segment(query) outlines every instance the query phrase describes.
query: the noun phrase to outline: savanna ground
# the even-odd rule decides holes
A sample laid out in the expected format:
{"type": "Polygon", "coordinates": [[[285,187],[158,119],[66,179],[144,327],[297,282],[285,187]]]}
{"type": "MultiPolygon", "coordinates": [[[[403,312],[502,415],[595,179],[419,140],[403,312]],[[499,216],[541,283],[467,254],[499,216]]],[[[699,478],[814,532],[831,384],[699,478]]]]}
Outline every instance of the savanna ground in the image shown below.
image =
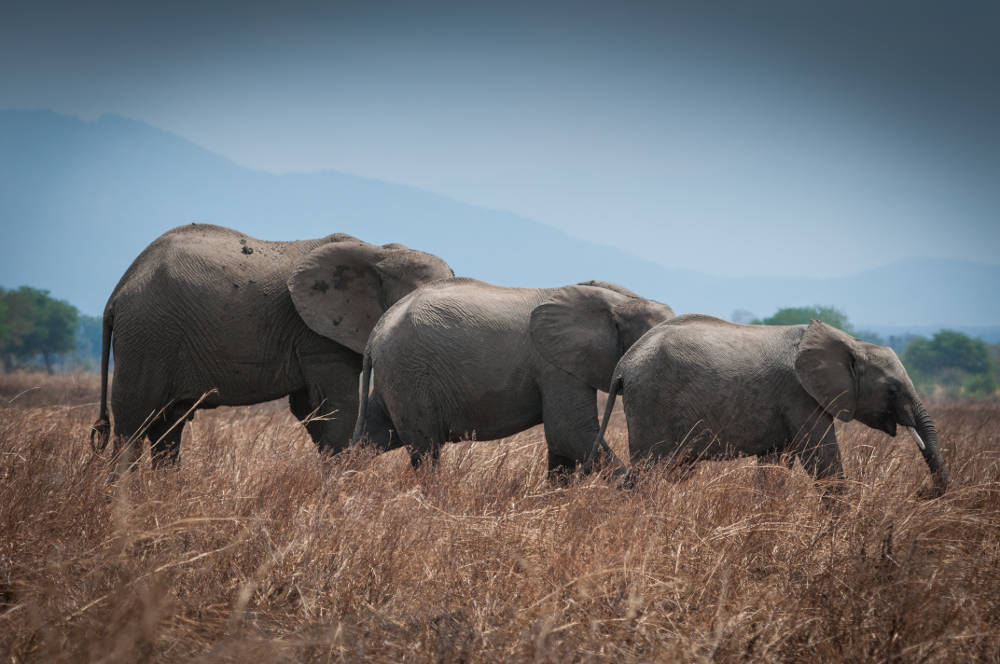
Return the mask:
{"type": "MultiPolygon", "coordinates": [[[[324,462],[282,403],[200,412],[185,434],[180,470],[156,472],[145,463],[112,490],[106,486],[107,461],[91,453],[86,437],[97,412],[97,376],[0,375],[0,655],[6,661],[523,661],[1000,661],[1000,404],[931,404],[954,485],[944,498],[921,501],[915,492],[929,483],[926,468],[909,437],[891,438],[854,423],[839,428],[850,485],[831,508],[800,468],[759,471],[749,462],[703,463],[690,478],[674,482],[662,468],[648,472],[635,490],[621,491],[599,477],[557,486],[545,480],[544,443],[537,429],[500,442],[448,445],[438,468],[414,473],[401,451],[377,457],[358,450],[324,462]]],[[[608,438],[622,455],[628,443],[619,413],[608,438]]]]}

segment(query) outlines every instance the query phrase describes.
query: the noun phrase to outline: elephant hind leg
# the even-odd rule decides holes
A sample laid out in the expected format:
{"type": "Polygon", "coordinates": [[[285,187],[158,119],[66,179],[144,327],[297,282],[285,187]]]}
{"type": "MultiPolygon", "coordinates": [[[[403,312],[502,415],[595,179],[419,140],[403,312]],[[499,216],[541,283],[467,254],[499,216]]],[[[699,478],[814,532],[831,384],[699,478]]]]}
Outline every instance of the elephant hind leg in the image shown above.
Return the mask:
{"type": "Polygon", "coordinates": [[[416,470],[427,458],[434,465],[440,456],[440,445],[457,438],[450,435],[445,422],[449,419],[441,413],[442,401],[441,394],[425,385],[414,389],[403,396],[392,390],[383,391],[379,384],[380,375],[377,368],[374,375],[375,384],[368,400],[364,420],[358,422],[357,437],[362,441],[366,440],[381,452],[406,446],[412,465],[416,470]]]}
{"type": "Polygon", "coordinates": [[[380,452],[384,452],[404,446],[405,442],[400,438],[390,416],[377,392],[373,392],[367,403],[366,412],[362,414],[364,420],[359,423],[357,438],[352,439],[352,445],[362,443],[372,445],[380,452]]]}
{"type": "Polygon", "coordinates": [[[126,409],[118,403],[113,403],[114,421],[114,430],[111,436],[112,452],[110,463],[111,469],[109,477],[109,483],[114,483],[123,474],[135,467],[141,455],[143,441],[146,433],[148,422],[152,416],[151,412],[148,417],[142,415],[142,411],[134,407],[126,409]]]}
{"type": "Polygon", "coordinates": [[[193,413],[187,414],[193,405],[193,401],[176,402],[164,410],[163,414],[152,422],[147,430],[147,435],[150,441],[150,450],[153,468],[159,468],[178,465],[183,429],[187,419],[193,418],[193,413]]]}
{"type": "MultiPolygon", "coordinates": [[[[441,453],[442,440],[447,440],[444,436],[429,435],[422,427],[416,426],[409,429],[406,434],[393,443],[394,447],[406,445],[409,453],[411,464],[415,470],[421,466],[425,460],[429,460],[432,468],[436,465],[441,453]]],[[[406,425],[405,420],[401,425],[406,425]]]]}
{"type": "Polygon", "coordinates": [[[112,437],[112,455],[110,463],[111,468],[107,483],[112,484],[117,481],[119,477],[128,472],[136,466],[141,455],[142,436],[126,435],[115,433],[112,437]]]}

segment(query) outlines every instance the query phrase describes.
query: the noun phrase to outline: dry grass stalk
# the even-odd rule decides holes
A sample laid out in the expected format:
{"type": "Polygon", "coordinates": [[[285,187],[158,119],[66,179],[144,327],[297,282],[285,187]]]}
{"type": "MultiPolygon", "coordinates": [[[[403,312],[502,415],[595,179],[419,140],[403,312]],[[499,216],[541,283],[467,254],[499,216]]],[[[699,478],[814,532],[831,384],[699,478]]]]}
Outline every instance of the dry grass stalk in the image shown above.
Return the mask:
{"type": "MultiPolygon", "coordinates": [[[[750,462],[704,463],[687,479],[673,482],[663,467],[646,474],[633,492],[619,491],[598,477],[559,487],[545,481],[542,435],[537,429],[499,442],[446,446],[439,468],[414,473],[401,452],[375,457],[361,450],[323,461],[282,403],[200,412],[185,434],[180,470],[155,472],[145,463],[110,492],[105,460],[92,455],[87,440],[98,391],[95,376],[0,376],[0,653],[6,661],[322,661],[338,659],[381,661],[664,661],[997,661],[1000,656],[1000,405],[931,404],[953,474],[953,490],[940,500],[922,501],[914,495],[928,474],[911,442],[851,424],[840,429],[849,486],[837,507],[828,508],[801,469],[760,472],[750,462]]],[[[628,444],[619,414],[608,439],[620,454],[628,444]]]]}

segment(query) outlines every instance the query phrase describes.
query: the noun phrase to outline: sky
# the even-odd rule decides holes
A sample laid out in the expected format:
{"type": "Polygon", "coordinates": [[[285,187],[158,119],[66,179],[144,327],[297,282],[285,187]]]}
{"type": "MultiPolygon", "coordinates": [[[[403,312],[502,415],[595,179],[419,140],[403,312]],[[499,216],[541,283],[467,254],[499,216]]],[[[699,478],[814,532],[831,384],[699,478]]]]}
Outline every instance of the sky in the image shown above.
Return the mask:
{"type": "Polygon", "coordinates": [[[757,2],[623,3],[442,3],[80,3],[4,2],[0,36],[0,108],[45,108],[90,119],[112,112],[166,129],[251,168],[277,173],[334,170],[418,187],[469,203],[514,212],[595,242],[612,245],[667,266],[721,275],[843,276],[886,264],[926,257],[1000,263],[1000,3],[757,2]]]}

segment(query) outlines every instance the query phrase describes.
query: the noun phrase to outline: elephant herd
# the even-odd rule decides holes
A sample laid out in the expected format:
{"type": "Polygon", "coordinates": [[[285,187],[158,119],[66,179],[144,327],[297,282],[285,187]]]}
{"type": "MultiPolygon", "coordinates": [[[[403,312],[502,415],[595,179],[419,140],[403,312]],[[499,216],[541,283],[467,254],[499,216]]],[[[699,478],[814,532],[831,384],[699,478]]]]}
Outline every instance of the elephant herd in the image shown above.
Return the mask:
{"type": "Polygon", "coordinates": [[[178,462],[184,424],[200,408],[252,404],[287,396],[290,408],[322,452],[332,453],[365,442],[382,451],[407,446],[414,466],[426,457],[436,458],[442,443],[473,438],[488,440],[507,436],[543,423],[550,473],[591,469],[599,458],[624,468],[602,437],[619,393],[624,403],[631,463],[662,458],[683,467],[699,459],[752,455],[762,460],[799,460],[816,479],[843,477],[833,420],[856,420],[894,436],[898,425],[909,427],[941,493],[949,481],[933,423],[893,350],[860,341],[820,321],[794,326],[739,325],[699,313],[676,316],[670,307],[608,282],[594,281],[557,288],[509,288],[457,276],[441,258],[397,244],[372,245],[345,234],[294,242],[266,242],[223,227],[193,223],[167,232],[147,247],[129,267],[108,299],[103,318],[100,415],[92,430],[92,443],[102,450],[112,436],[108,407],[108,366],[113,339],[115,368],[110,407],[114,415],[114,451],[135,463],[143,436],[149,439],[154,467],[178,462]],[[598,422],[596,391],[610,392],[602,423],[598,422]]]}

